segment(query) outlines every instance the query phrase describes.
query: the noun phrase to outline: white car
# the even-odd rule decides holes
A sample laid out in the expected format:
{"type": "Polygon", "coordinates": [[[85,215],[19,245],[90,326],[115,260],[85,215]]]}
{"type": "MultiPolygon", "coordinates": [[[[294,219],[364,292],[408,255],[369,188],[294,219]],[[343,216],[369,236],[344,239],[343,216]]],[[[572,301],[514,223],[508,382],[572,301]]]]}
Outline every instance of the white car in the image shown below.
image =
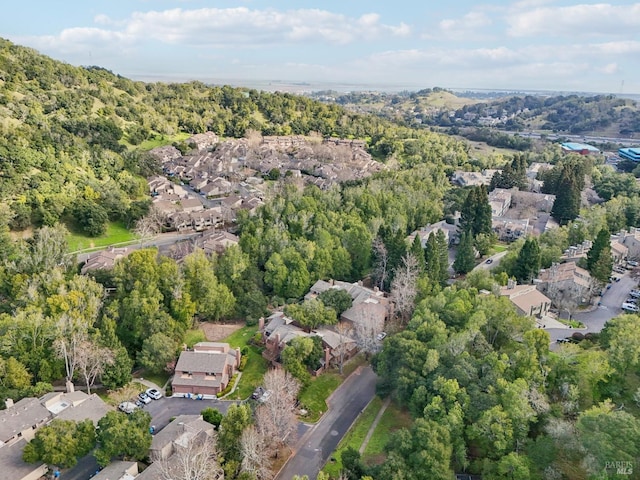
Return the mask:
{"type": "Polygon", "coordinates": [[[146,390],[146,394],[151,398],[155,400],[160,400],[158,399],[162,398],[162,395],[157,389],[153,388],[149,388],[151,389],[146,390]]]}
{"type": "Polygon", "coordinates": [[[640,291],[636,290],[631,290],[629,293],[630,296],[634,298],[640,298],[640,291]]]}
{"type": "Polygon", "coordinates": [[[632,303],[628,303],[626,302],[622,304],[621,308],[626,311],[633,312],[640,312],[640,307],[632,303]]]}
{"type": "Polygon", "coordinates": [[[152,400],[146,392],[140,392],[138,396],[139,400],[144,404],[149,404],[152,400]]]}
{"type": "Polygon", "coordinates": [[[376,338],[378,341],[382,341],[387,335],[387,333],[386,332],[382,332],[378,334],[376,338]]]}
{"type": "Polygon", "coordinates": [[[130,402],[123,402],[119,404],[118,409],[123,412],[127,414],[131,414],[132,413],[138,408],[134,403],[130,402]]]}

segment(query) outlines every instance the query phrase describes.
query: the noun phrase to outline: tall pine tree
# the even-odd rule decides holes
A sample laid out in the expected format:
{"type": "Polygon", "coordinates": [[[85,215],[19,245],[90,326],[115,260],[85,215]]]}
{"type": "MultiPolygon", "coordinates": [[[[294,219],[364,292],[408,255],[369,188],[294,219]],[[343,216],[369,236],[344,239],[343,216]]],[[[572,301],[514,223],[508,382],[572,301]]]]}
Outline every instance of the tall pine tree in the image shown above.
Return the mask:
{"type": "Polygon", "coordinates": [[[611,255],[610,234],[607,228],[603,228],[599,232],[591,248],[587,254],[587,269],[593,277],[603,283],[607,283],[612,271],[613,260],[611,255]]]}
{"type": "Polygon", "coordinates": [[[530,283],[537,275],[540,269],[541,257],[541,251],[538,242],[536,238],[531,237],[526,240],[517,257],[514,269],[514,275],[519,283],[530,283]]]}
{"type": "Polygon", "coordinates": [[[463,232],[461,236],[461,240],[456,253],[456,257],[453,265],[454,269],[457,273],[467,273],[473,269],[475,265],[475,254],[473,244],[473,240],[470,234],[463,232]]]}

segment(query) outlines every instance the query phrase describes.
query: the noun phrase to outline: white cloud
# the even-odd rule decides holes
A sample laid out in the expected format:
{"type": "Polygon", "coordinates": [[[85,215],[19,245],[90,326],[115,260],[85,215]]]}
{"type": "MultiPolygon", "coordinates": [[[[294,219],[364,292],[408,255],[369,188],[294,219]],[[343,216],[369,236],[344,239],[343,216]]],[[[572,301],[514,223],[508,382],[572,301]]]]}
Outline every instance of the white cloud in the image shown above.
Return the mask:
{"type": "Polygon", "coordinates": [[[491,25],[492,21],[484,12],[472,11],[465,15],[460,19],[445,19],[441,21],[439,25],[441,30],[446,33],[459,33],[468,31],[472,31],[479,28],[491,25]]]}
{"type": "Polygon", "coordinates": [[[507,13],[506,20],[509,26],[507,31],[510,36],[521,37],[541,35],[554,36],[568,36],[572,37],[581,36],[606,35],[637,35],[640,28],[640,3],[628,5],[614,5],[602,3],[598,4],[583,4],[561,7],[541,7],[530,9],[516,9],[507,13]]]}
{"type": "Polygon", "coordinates": [[[606,65],[600,69],[601,72],[607,74],[614,74],[619,72],[618,64],[614,62],[615,63],[610,63],[606,65]]]}
{"type": "MultiPolygon", "coordinates": [[[[161,11],[135,12],[128,18],[117,22],[104,15],[97,15],[94,20],[97,24],[112,26],[115,32],[141,40],[153,39],[163,42],[183,45],[214,46],[262,45],[307,42],[318,42],[338,45],[375,39],[385,36],[406,36],[412,31],[407,24],[387,25],[381,22],[380,16],[375,13],[368,13],[356,18],[317,9],[301,9],[288,11],[266,10],[253,10],[243,7],[221,9],[216,8],[186,9],[179,8],[161,11]]],[[[60,40],[67,31],[63,31],[59,36],[60,40]]]]}

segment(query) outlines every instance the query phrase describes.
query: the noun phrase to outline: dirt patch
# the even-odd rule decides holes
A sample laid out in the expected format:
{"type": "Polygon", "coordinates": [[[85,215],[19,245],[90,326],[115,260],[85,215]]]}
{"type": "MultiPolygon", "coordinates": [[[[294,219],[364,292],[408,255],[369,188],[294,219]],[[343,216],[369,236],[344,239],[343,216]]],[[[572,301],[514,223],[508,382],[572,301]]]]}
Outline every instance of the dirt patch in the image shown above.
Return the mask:
{"type": "Polygon", "coordinates": [[[229,324],[221,324],[205,322],[200,322],[199,327],[204,333],[207,340],[208,341],[216,342],[224,339],[237,330],[245,326],[241,322],[229,324]]]}

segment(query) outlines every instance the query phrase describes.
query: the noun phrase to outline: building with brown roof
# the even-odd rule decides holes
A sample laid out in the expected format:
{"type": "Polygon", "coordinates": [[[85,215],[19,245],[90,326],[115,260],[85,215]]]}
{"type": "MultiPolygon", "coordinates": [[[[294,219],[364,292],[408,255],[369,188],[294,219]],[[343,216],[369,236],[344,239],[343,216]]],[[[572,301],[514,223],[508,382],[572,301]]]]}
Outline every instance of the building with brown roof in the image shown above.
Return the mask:
{"type": "Polygon", "coordinates": [[[186,444],[194,437],[202,433],[212,436],[214,432],[213,425],[203,420],[202,415],[179,415],[165,427],[154,435],[148,456],[155,461],[168,459],[175,451],[177,445],[186,444]]]}
{"type": "Polygon", "coordinates": [[[500,295],[508,298],[515,307],[520,315],[542,318],[548,313],[552,303],[550,299],[542,293],[536,289],[536,285],[517,285],[514,281],[510,280],[507,286],[500,287],[500,295]]]}
{"type": "Polygon", "coordinates": [[[569,262],[560,264],[554,263],[550,268],[541,270],[536,281],[539,290],[546,294],[557,305],[564,303],[569,299],[574,299],[576,304],[581,304],[588,303],[591,299],[593,288],[593,281],[588,271],[580,267],[575,262],[569,262]]]}
{"type": "Polygon", "coordinates": [[[239,349],[231,349],[228,343],[206,342],[201,342],[193,346],[193,350],[181,352],[175,368],[175,372],[172,382],[173,396],[186,396],[201,395],[207,398],[213,398],[220,392],[225,389],[240,365],[241,354],[239,349]]]}
{"type": "Polygon", "coordinates": [[[90,254],[81,269],[81,274],[84,275],[88,272],[98,270],[109,270],[113,268],[118,260],[125,257],[131,253],[134,249],[127,247],[108,247],[107,249],[90,254]]]}

